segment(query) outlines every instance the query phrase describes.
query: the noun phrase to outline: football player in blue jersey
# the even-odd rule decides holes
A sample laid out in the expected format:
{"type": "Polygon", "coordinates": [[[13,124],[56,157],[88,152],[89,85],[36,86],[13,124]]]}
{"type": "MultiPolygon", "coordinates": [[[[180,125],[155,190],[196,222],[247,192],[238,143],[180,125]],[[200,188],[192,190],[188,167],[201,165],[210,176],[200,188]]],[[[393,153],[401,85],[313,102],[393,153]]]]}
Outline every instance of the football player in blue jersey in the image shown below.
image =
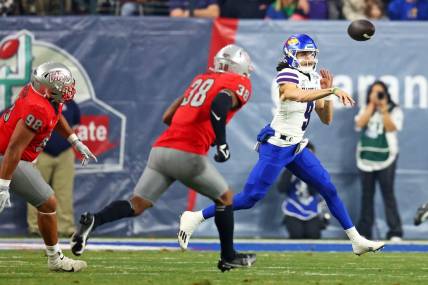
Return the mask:
{"type": "MultiPolygon", "coordinates": [[[[349,215],[334,186],[328,173],[314,154],[305,147],[309,140],[303,138],[310,119],[311,113],[314,109],[322,122],[327,125],[331,123],[333,116],[333,106],[332,99],[336,96],[343,105],[353,105],[354,101],[346,92],[337,87],[332,87],[332,74],[327,70],[321,68],[320,73],[316,72],[318,49],[316,44],[312,38],[305,34],[295,34],[288,38],[283,48],[284,58],[278,65],[277,69],[278,73],[276,79],[280,103],[271,123],[262,129],[257,138],[259,145],[258,149],[259,159],[249,175],[243,190],[233,197],[233,210],[247,209],[252,208],[257,202],[263,198],[285,166],[291,173],[319,191],[320,195],[324,198],[331,213],[340,223],[352,243],[353,252],[358,255],[383,248],[384,243],[367,240],[358,233],[351,220],[349,215]]],[[[190,236],[198,225],[205,220],[214,216],[215,206],[213,205],[197,212],[185,211],[180,218],[180,227],[178,238],[181,248],[187,248],[190,236]]]]}

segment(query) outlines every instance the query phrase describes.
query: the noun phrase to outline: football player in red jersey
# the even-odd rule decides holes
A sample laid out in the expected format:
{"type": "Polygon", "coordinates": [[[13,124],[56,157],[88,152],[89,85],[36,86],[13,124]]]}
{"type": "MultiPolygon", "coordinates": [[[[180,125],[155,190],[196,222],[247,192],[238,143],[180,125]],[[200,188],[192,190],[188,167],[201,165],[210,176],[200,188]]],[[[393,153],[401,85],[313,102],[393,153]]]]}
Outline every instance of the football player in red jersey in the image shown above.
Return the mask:
{"type": "Polygon", "coordinates": [[[69,69],[61,63],[47,62],[37,67],[32,73],[31,82],[22,89],[16,102],[7,110],[3,114],[0,119],[0,213],[6,207],[11,207],[10,201],[9,188],[38,209],[38,226],[45,243],[49,270],[73,272],[83,270],[86,266],[86,262],[65,257],[62,253],[58,243],[56,209],[56,201],[53,190],[44,180],[32,163],[43,149],[49,138],[54,128],[66,137],[73,146],[83,157],[83,165],[90,159],[97,159],[90,151],[76,136],[61,113],[64,102],[73,99],[75,92],[75,81],[69,69]]]}
{"type": "Polygon", "coordinates": [[[228,45],[220,50],[215,56],[213,70],[196,76],[183,95],[173,102],[164,114],[163,121],[170,126],[156,141],[151,150],[147,165],[135,188],[134,193],[130,200],[114,201],[98,213],[86,213],[82,215],[79,229],[72,237],[71,241],[72,251],[76,256],[83,253],[89,233],[100,225],[127,217],[133,217],[142,214],[145,209],[150,208],[174,181],[178,180],[187,186],[215,201],[216,205],[215,222],[219,232],[221,247],[221,258],[218,264],[218,268],[223,271],[238,267],[249,267],[255,260],[255,254],[248,254],[236,253],[233,244],[233,230],[234,224],[231,204],[233,195],[223,177],[208,160],[207,155],[210,145],[216,145],[217,153],[213,158],[218,162],[224,162],[230,158],[230,153],[226,138],[225,126],[232,118],[249,100],[251,93],[250,73],[252,69],[249,55],[241,48],[235,45],[228,45]]]}

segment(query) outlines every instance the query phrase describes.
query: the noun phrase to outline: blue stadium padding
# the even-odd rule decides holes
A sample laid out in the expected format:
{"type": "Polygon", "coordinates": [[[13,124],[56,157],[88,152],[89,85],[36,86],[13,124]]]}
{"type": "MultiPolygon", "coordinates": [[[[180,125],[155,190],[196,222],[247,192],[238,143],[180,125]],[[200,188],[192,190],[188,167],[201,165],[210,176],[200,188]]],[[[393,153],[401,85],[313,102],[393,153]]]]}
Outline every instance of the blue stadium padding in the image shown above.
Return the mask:
{"type": "MultiPolygon", "coordinates": [[[[0,17],[0,41],[9,36],[14,36],[24,29],[34,33],[34,44],[31,55],[26,57],[37,62],[46,59],[46,50],[61,49],[73,57],[84,68],[99,100],[127,117],[123,170],[109,173],[81,174],[76,177],[74,194],[75,222],[84,211],[96,211],[115,199],[128,199],[146,163],[151,143],[165,128],[161,121],[163,111],[176,98],[181,95],[195,74],[206,71],[210,45],[212,21],[205,19],[174,19],[166,17],[72,17],[0,17]]],[[[418,227],[413,226],[413,217],[419,204],[428,201],[428,154],[426,150],[428,113],[428,70],[425,65],[428,60],[428,41],[423,36],[428,29],[427,22],[396,22],[380,21],[376,23],[376,34],[370,41],[358,42],[351,40],[346,33],[347,21],[251,21],[239,21],[235,42],[247,49],[254,62],[255,70],[251,77],[254,93],[250,101],[228,126],[228,140],[231,150],[231,159],[225,164],[215,164],[235,192],[241,191],[250,170],[257,160],[257,154],[252,149],[257,133],[272,117],[272,110],[275,104],[270,91],[284,40],[293,33],[307,33],[315,39],[320,50],[318,67],[327,67],[336,77],[336,84],[351,93],[359,105],[363,104],[367,85],[375,78],[382,78],[391,85],[391,96],[402,106],[405,117],[403,131],[399,132],[400,152],[397,166],[396,187],[397,201],[404,227],[404,237],[411,239],[428,238],[428,222],[418,227]]],[[[336,101],[334,119],[330,126],[323,126],[314,113],[307,135],[316,146],[318,156],[329,172],[355,224],[359,217],[361,190],[358,172],[355,163],[355,149],[359,134],[354,129],[354,117],[359,108],[342,108],[336,101]]],[[[176,183],[155,205],[142,216],[134,219],[126,219],[98,228],[96,234],[114,236],[175,237],[178,226],[178,215],[186,209],[187,189],[176,183]]],[[[267,237],[282,238],[287,236],[282,220],[281,204],[284,197],[273,187],[266,197],[253,209],[235,214],[235,237],[267,237]]],[[[26,204],[12,192],[13,207],[0,213],[0,235],[18,235],[26,233],[26,204]]],[[[376,223],[375,239],[384,239],[387,231],[383,204],[377,192],[375,205],[376,223]]],[[[200,225],[193,237],[212,237],[218,233],[213,222],[200,225]]],[[[344,233],[334,219],[322,236],[326,238],[344,238],[344,233]]],[[[113,135],[121,128],[118,120],[110,117],[109,134],[112,144],[121,140],[113,135]]],[[[98,156],[101,164],[108,163],[119,150],[115,148],[98,156]]],[[[0,67],[12,70],[17,60],[0,60],[0,67]]],[[[196,207],[201,209],[212,202],[198,195],[196,207]]],[[[0,93],[14,82],[0,78],[0,93]]],[[[93,108],[94,101],[88,100],[81,103],[83,109],[93,108]]],[[[0,94],[0,102],[4,101],[4,95],[0,94]]]]}

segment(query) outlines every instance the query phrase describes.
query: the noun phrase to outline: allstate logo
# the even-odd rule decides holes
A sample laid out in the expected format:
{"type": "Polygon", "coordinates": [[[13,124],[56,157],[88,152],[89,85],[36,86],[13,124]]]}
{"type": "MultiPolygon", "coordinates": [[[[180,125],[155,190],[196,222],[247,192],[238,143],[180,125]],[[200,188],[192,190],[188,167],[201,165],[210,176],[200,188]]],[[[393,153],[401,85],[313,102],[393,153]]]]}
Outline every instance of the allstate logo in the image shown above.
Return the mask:
{"type": "Polygon", "coordinates": [[[25,29],[15,34],[7,36],[0,41],[0,111],[11,105],[22,87],[30,81],[32,67],[47,61],[58,61],[69,67],[76,80],[76,93],[75,100],[79,105],[82,114],[81,123],[77,130],[78,137],[98,156],[99,160],[98,164],[91,164],[84,168],[76,164],[79,173],[119,171],[123,169],[125,146],[125,138],[126,116],[97,98],[90,78],[83,67],[76,58],[63,49],[51,43],[35,39],[34,34],[25,29]]]}

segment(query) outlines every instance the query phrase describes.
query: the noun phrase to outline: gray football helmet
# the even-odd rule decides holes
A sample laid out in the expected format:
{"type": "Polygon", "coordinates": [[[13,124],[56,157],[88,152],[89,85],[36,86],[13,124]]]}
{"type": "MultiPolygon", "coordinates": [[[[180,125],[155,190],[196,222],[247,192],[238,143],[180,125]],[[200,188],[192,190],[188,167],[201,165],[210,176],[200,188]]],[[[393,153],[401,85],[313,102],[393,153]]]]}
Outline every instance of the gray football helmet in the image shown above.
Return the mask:
{"type": "Polygon", "coordinates": [[[45,95],[50,98],[57,102],[64,102],[72,100],[76,92],[75,87],[75,80],[73,77],[71,72],[64,64],[56,62],[47,62],[40,65],[33,70],[31,78],[31,84],[35,90],[41,94],[45,95]]]}
{"type": "Polygon", "coordinates": [[[214,72],[230,72],[239,74],[248,77],[250,76],[250,74],[254,69],[252,65],[251,59],[247,52],[242,48],[233,44],[231,44],[224,47],[215,55],[214,60],[214,72]]]}

